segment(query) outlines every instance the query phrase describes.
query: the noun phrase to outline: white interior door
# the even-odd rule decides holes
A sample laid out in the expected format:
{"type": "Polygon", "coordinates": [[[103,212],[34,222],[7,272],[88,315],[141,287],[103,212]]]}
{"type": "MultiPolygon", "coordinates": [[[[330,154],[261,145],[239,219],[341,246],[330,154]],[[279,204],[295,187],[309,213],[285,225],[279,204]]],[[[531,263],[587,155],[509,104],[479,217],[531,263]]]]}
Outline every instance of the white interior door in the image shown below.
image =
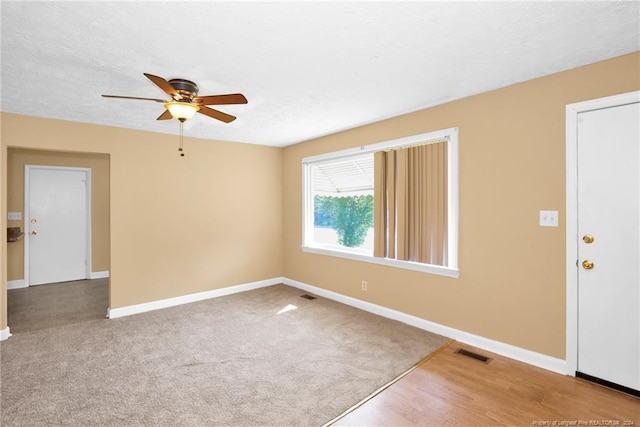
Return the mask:
{"type": "Polygon", "coordinates": [[[640,391],[640,104],[636,103],[581,112],[577,121],[577,138],[578,252],[578,345],[577,370],[582,373],[640,391]]]}
{"type": "Polygon", "coordinates": [[[77,168],[62,168],[27,166],[25,176],[26,224],[27,240],[25,249],[25,275],[28,279],[28,284],[33,285],[89,278],[89,202],[89,192],[90,170],[77,168]]]}

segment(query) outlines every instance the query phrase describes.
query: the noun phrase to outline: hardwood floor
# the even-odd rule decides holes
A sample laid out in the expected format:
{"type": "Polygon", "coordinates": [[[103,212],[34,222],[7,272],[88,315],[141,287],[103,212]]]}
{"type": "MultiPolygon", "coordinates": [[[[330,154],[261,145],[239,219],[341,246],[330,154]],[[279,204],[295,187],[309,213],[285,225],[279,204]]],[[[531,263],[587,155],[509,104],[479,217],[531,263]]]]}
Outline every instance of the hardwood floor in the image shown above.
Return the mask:
{"type": "Polygon", "coordinates": [[[335,426],[453,426],[495,425],[526,426],[559,425],[640,426],[640,399],[578,379],[554,373],[459,343],[454,342],[406,376],[335,423],[335,426]],[[488,364],[454,353],[459,347],[492,358],[488,364]]]}

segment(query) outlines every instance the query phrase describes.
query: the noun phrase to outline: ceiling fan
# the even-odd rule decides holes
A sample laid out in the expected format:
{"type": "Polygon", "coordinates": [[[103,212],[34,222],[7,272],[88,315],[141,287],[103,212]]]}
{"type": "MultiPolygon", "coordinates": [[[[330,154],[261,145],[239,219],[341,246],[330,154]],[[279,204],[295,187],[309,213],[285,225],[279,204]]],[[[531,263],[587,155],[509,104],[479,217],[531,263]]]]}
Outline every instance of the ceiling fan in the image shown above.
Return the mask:
{"type": "Polygon", "coordinates": [[[185,121],[193,117],[197,112],[226,123],[234,121],[236,117],[206,106],[209,105],[218,105],[247,104],[247,99],[241,93],[219,95],[197,96],[199,89],[196,83],[188,80],[179,78],[168,80],[161,77],[146,73],[143,74],[168,95],[172,98],[169,101],[161,99],[114,95],[102,95],[103,97],[124,99],[143,100],[158,102],[164,104],[165,110],[156,120],[169,120],[176,117],[180,122],[180,142],[178,150],[181,157],[184,157],[183,146],[183,130],[182,126],[185,121]]]}
{"type": "Polygon", "coordinates": [[[161,77],[146,73],[143,74],[168,95],[172,98],[169,101],[161,99],[114,95],[101,95],[107,98],[113,98],[154,101],[164,104],[165,110],[156,120],[168,120],[175,118],[182,122],[194,116],[196,112],[203,114],[226,123],[232,122],[236,117],[206,106],[211,105],[247,104],[247,99],[241,93],[219,95],[197,96],[199,88],[196,83],[188,80],[179,78],[168,80],[161,77]]]}

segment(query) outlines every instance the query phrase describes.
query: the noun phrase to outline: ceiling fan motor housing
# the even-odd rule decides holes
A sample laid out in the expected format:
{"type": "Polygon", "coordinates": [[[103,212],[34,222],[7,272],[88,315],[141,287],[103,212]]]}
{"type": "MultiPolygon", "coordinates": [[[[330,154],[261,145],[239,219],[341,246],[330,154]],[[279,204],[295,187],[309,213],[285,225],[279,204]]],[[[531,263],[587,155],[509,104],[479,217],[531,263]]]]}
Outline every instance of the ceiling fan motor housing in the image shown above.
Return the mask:
{"type": "Polygon", "coordinates": [[[189,99],[187,100],[192,101],[197,95],[199,89],[196,83],[185,79],[172,79],[167,82],[178,92],[182,100],[189,99]]]}

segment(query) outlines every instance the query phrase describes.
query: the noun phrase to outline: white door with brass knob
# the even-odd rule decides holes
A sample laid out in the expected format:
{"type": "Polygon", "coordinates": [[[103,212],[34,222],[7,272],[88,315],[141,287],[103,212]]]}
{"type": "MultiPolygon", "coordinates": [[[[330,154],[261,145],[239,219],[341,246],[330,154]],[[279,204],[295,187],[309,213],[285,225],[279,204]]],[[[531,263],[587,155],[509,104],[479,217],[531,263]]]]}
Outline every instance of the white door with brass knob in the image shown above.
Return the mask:
{"type": "Polygon", "coordinates": [[[89,278],[90,266],[88,262],[90,252],[89,239],[90,186],[90,170],[83,168],[65,168],[27,165],[25,170],[25,226],[27,234],[25,238],[25,281],[31,285],[68,281],[89,278]]]}
{"type": "Polygon", "coordinates": [[[581,374],[640,391],[640,108],[637,102],[624,105],[582,112],[577,115],[577,213],[578,235],[577,245],[578,261],[575,265],[577,272],[578,316],[577,323],[577,371],[581,374]]]}

